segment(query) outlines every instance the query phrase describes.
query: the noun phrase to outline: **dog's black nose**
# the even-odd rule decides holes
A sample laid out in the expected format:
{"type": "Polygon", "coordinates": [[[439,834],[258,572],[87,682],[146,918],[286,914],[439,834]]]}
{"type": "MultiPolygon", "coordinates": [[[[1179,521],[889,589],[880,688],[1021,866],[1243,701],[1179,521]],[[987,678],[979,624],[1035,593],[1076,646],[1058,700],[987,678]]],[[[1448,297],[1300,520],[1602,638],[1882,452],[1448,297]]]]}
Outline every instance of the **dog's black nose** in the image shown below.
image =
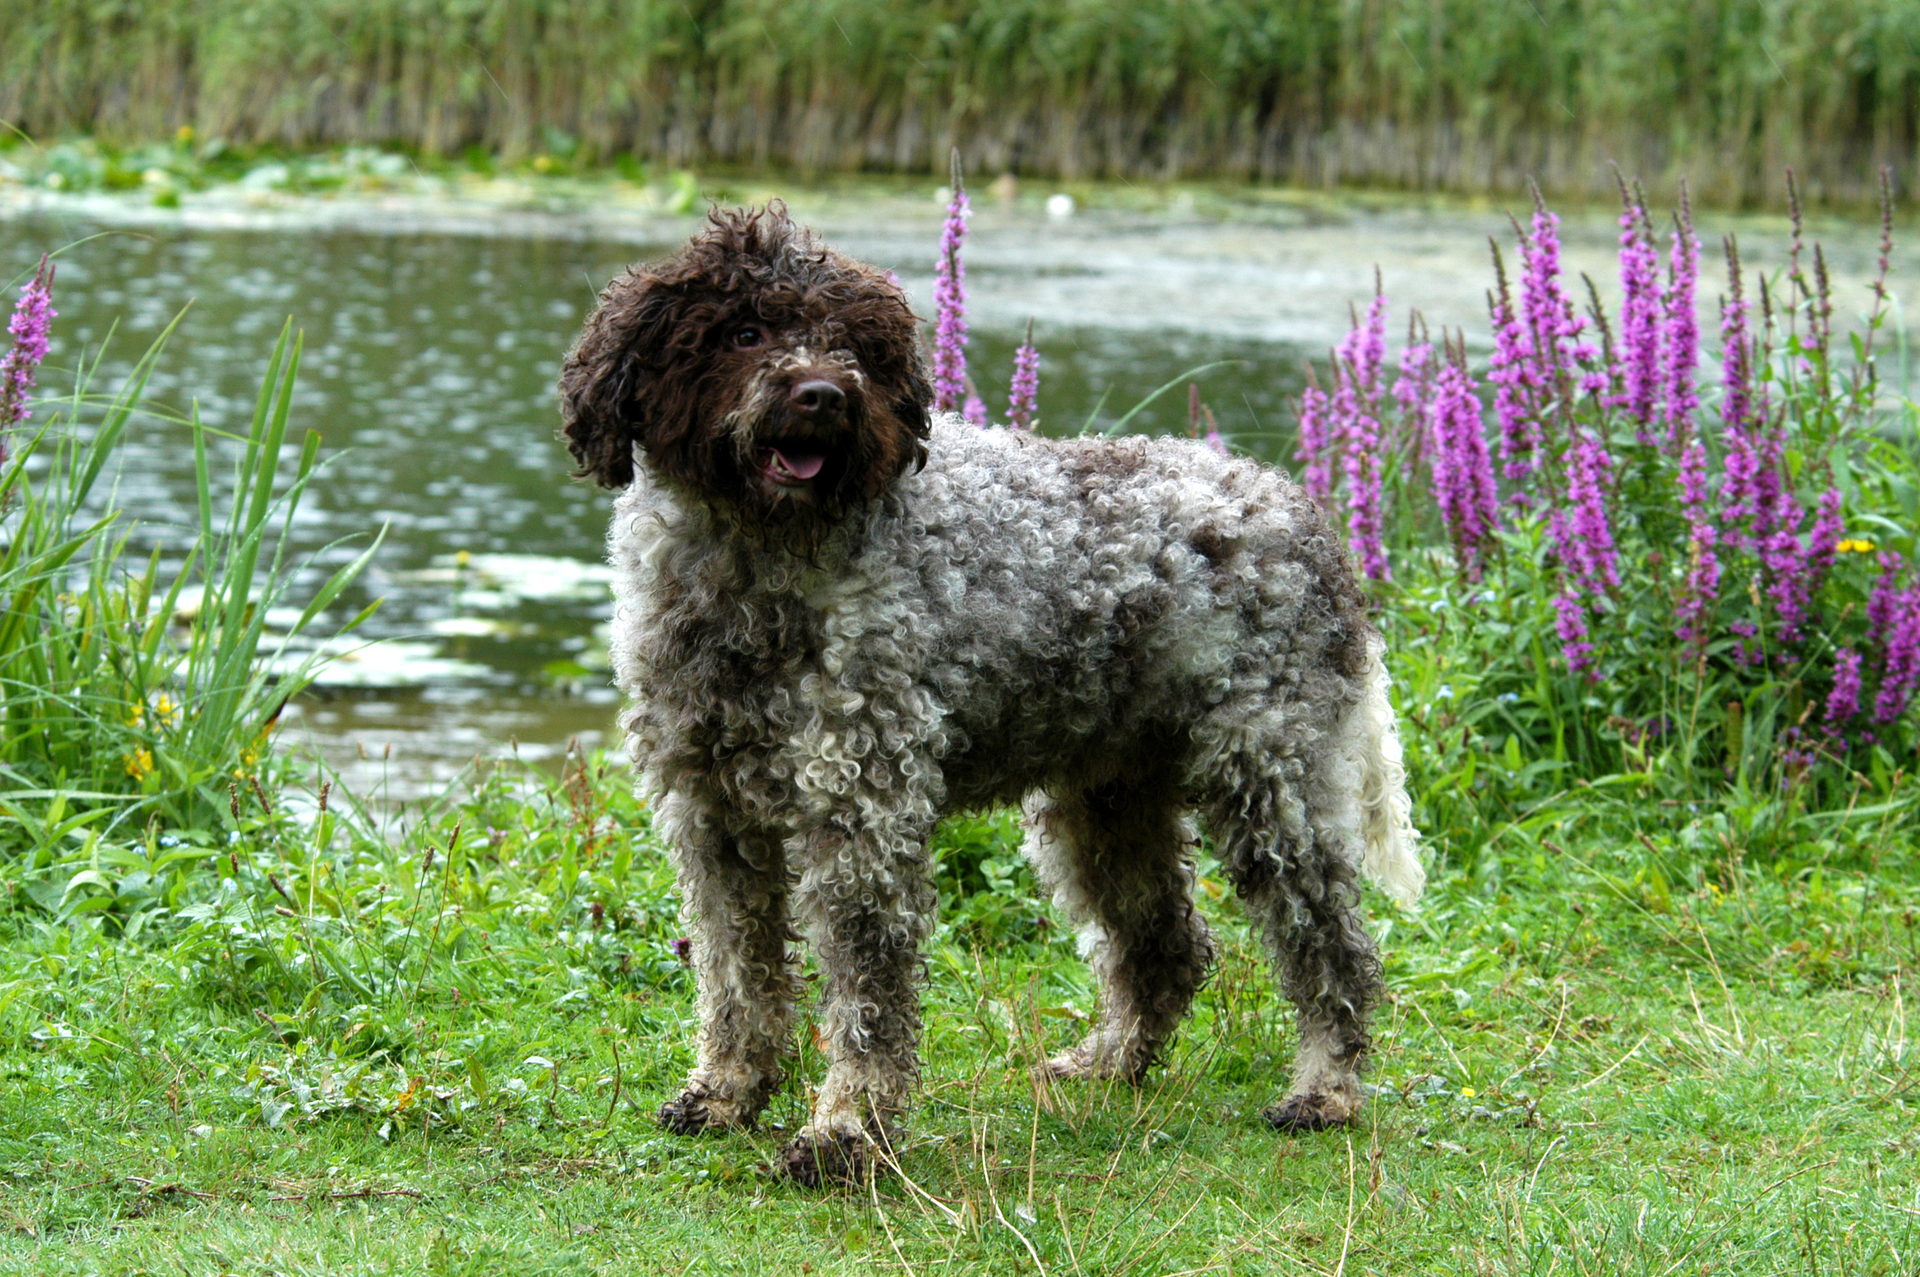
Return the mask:
{"type": "Polygon", "coordinates": [[[790,393],[791,408],[805,417],[822,419],[835,417],[845,413],[846,394],[834,383],[824,380],[809,380],[796,385],[790,393]]]}

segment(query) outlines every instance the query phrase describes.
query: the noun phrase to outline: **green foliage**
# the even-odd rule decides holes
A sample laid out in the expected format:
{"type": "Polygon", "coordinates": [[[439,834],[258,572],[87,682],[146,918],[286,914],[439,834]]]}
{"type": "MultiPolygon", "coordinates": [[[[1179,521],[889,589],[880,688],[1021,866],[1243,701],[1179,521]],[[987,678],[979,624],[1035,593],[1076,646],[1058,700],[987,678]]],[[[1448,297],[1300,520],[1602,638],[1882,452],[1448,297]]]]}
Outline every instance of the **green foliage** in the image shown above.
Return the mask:
{"type": "Polygon", "coordinates": [[[318,655],[297,656],[290,644],[304,634],[371,556],[373,547],[327,577],[291,624],[270,635],[266,616],[286,599],[299,566],[286,555],[293,515],[317,464],[319,437],[309,431],[288,482],[281,477],[299,343],[288,326],[271,355],[248,435],[238,440],[231,484],[216,495],[205,428],[193,418],[198,518],[175,569],[165,572],[160,544],[142,562],[128,551],[135,529],[118,518],[110,491],[102,492],[166,340],[165,334],[141,357],[121,389],[103,403],[90,389],[99,358],[82,366],[69,399],[40,403],[44,419],[18,437],[1,473],[0,686],[6,693],[0,724],[0,850],[28,850],[42,868],[76,847],[148,822],[204,834],[217,827],[236,783],[249,784],[270,762],[267,743],[281,705],[311,681],[318,655]]]}
{"type": "Polygon", "coordinates": [[[951,938],[964,943],[988,945],[1039,940],[1048,934],[1049,922],[1039,888],[1021,852],[1023,834],[1017,812],[1001,808],[990,812],[957,816],[942,824],[932,843],[944,928],[951,932],[951,938]]]}
{"type": "MultiPolygon", "coordinates": [[[[1690,173],[1696,194],[1724,202],[1782,199],[1778,175],[1790,163],[1826,198],[1866,200],[1874,164],[1910,156],[1920,125],[1911,83],[1920,71],[1920,12],[1903,0],[1831,0],[1791,6],[1759,0],[1680,6],[1649,0],[1551,0],[1491,7],[1466,0],[1372,0],[1334,5],[1301,0],[1154,0],[1128,5],[997,0],[910,5],[856,0],[797,6],[761,0],[523,1],[484,5],[438,0],[259,0],[221,5],[175,0],[119,8],[52,0],[0,28],[0,116],[37,136],[83,131],[133,142],[172,138],[179,125],[247,144],[396,144],[444,155],[467,147],[546,159],[556,170],[630,153],[680,163],[783,161],[809,170],[941,169],[950,141],[982,164],[1067,176],[1226,176],[1511,189],[1533,174],[1549,187],[1601,193],[1608,158],[1655,181],[1690,173]]],[[[112,181],[136,180],[145,169],[129,164],[112,181]]]]}
{"type": "MultiPolygon", "coordinates": [[[[583,163],[545,151],[526,157],[505,175],[491,153],[472,145],[457,157],[435,157],[364,145],[335,146],[319,150],[301,150],[275,143],[233,143],[220,136],[197,142],[194,129],[182,126],[171,145],[137,143],[126,146],[93,137],[72,138],[40,147],[0,134],[0,178],[67,193],[95,191],[146,192],[157,207],[178,208],[182,194],[227,184],[243,192],[323,196],[332,194],[367,195],[416,192],[445,180],[565,178],[585,170],[583,163]]],[[[687,169],[645,165],[630,155],[620,155],[613,169],[630,187],[621,193],[627,200],[671,214],[687,214],[703,204],[699,182],[687,169]]],[[[565,146],[569,140],[556,133],[548,141],[565,146]]]]}

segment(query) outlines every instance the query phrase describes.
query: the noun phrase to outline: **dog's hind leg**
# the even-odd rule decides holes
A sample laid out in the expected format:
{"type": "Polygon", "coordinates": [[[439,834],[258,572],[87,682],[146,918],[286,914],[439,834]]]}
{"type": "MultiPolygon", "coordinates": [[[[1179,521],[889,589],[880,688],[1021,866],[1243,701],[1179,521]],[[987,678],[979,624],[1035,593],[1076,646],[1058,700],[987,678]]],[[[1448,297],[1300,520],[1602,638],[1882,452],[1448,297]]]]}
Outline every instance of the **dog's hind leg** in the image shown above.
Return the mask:
{"type": "Polygon", "coordinates": [[[935,900],[925,849],[931,819],[907,827],[856,831],[832,822],[789,843],[789,853],[801,870],[795,903],[802,930],[814,945],[824,982],[818,1037],[830,1060],[807,1125],[784,1151],[785,1170],[803,1184],[858,1178],[875,1143],[888,1144],[919,1082],[920,992],[926,967],[920,951],[935,919],[935,900]]]}
{"type": "Polygon", "coordinates": [[[1099,987],[1099,1020],[1081,1044],[1043,1064],[1039,1071],[1051,1076],[1119,1077],[1138,1083],[1168,1042],[1210,969],[1215,952],[1208,928],[1193,908],[1192,830],[1173,795],[1151,785],[1115,783],[1093,791],[1029,799],[1025,810],[1029,831],[1025,852],[1058,905],[1083,932],[1099,987]]]}
{"type": "Polygon", "coordinates": [[[766,835],[728,835],[713,812],[694,813],[690,805],[668,798],[660,812],[674,855],[685,920],[691,933],[700,1023],[698,1060],[681,1094],[660,1109],[661,1125],[678,1133],[751,1126],[783,1079],[778,1060],[790,1034],[798,988],[789,950],[788,885],[780,844],[766,835]]]}
{"type": "MultiPolygon", "coordinates": [[[[1250,783],[1212,806],[1210,823],[1220,855],[1246,905],[1250,921],[1276,964],[1283,990],[1295,1006],[1299,1035],[1290,1093],[1263,1113],[1270,1123],[1284,1130],[1310,1130],[1350,1122],[1364,1101],[1359,1077],[1371,1044],[1366,1020],[1384,991],[1376,947],[1365,929],[1357,879],[1360,863],[1358,801],[1353,782],[1336,759],[1323,761],[1327,776],[1298,775],[1296,785],[1276,774],[1250,783]]],[[[1306,773],[1303,766],[1283,770],[1306,773]]]]}

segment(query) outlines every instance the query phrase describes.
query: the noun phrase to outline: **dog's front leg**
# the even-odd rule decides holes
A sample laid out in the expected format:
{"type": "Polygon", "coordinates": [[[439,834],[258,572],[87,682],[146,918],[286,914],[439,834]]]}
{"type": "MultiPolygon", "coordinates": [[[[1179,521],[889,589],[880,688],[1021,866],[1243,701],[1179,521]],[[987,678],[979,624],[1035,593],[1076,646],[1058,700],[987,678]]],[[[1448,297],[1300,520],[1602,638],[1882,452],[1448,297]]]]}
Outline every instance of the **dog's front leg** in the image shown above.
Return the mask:
{"type": "Polygon", "coordinates": [[[788,852],[800,875],[795,904],[801,927],[815,946],[824,982],[819,1038],[831,1060],[807,1125],[784,1152],[786,1170],[803,1183],[859,1177],[876,1144],[887,1145],[919,1079],[920,993],[925,967],[920,951],[934,920],[935,902],[925,850],[930,820],[854,825],[833,822],[788,841],[788,852]]]}
{"type": "Polygon", "coordinates": [[[791,967],[787,874],[779,840],[759,831],[729,832],[722,808],[680,795],[662,801],[659,817],[673,852],[685,920],[691,934],[701,1028],[697,1063],[680,1095],[661,1107],[661,1125],[678,1133],[751,1126],[783,1078],[777,1060],[790,1035],[799,984],[791,967]]]}

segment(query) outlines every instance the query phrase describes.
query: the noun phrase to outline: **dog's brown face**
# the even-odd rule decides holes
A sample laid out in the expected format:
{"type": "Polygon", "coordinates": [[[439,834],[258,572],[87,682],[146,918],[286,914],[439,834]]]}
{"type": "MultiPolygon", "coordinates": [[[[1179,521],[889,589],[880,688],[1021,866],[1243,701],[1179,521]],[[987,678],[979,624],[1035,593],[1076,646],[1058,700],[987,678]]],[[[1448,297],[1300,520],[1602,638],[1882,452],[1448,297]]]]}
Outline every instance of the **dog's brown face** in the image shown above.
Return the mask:
{"type": "Polygon", "coordinates": [[[636,442],[657,474],[711,502],[726,503],[755,523],[801,536],[878,496],[910,467],[925,463],[931,388],[918,344],[916,321],[899,289],[875,270],[823,248],[775,202],[763,211],[714,211],[709,227],[668,260],[628,271],[608,285],[563,366],[560,387],[565,437],[580,470],[608,488],[631,483],[636,442]]]}

